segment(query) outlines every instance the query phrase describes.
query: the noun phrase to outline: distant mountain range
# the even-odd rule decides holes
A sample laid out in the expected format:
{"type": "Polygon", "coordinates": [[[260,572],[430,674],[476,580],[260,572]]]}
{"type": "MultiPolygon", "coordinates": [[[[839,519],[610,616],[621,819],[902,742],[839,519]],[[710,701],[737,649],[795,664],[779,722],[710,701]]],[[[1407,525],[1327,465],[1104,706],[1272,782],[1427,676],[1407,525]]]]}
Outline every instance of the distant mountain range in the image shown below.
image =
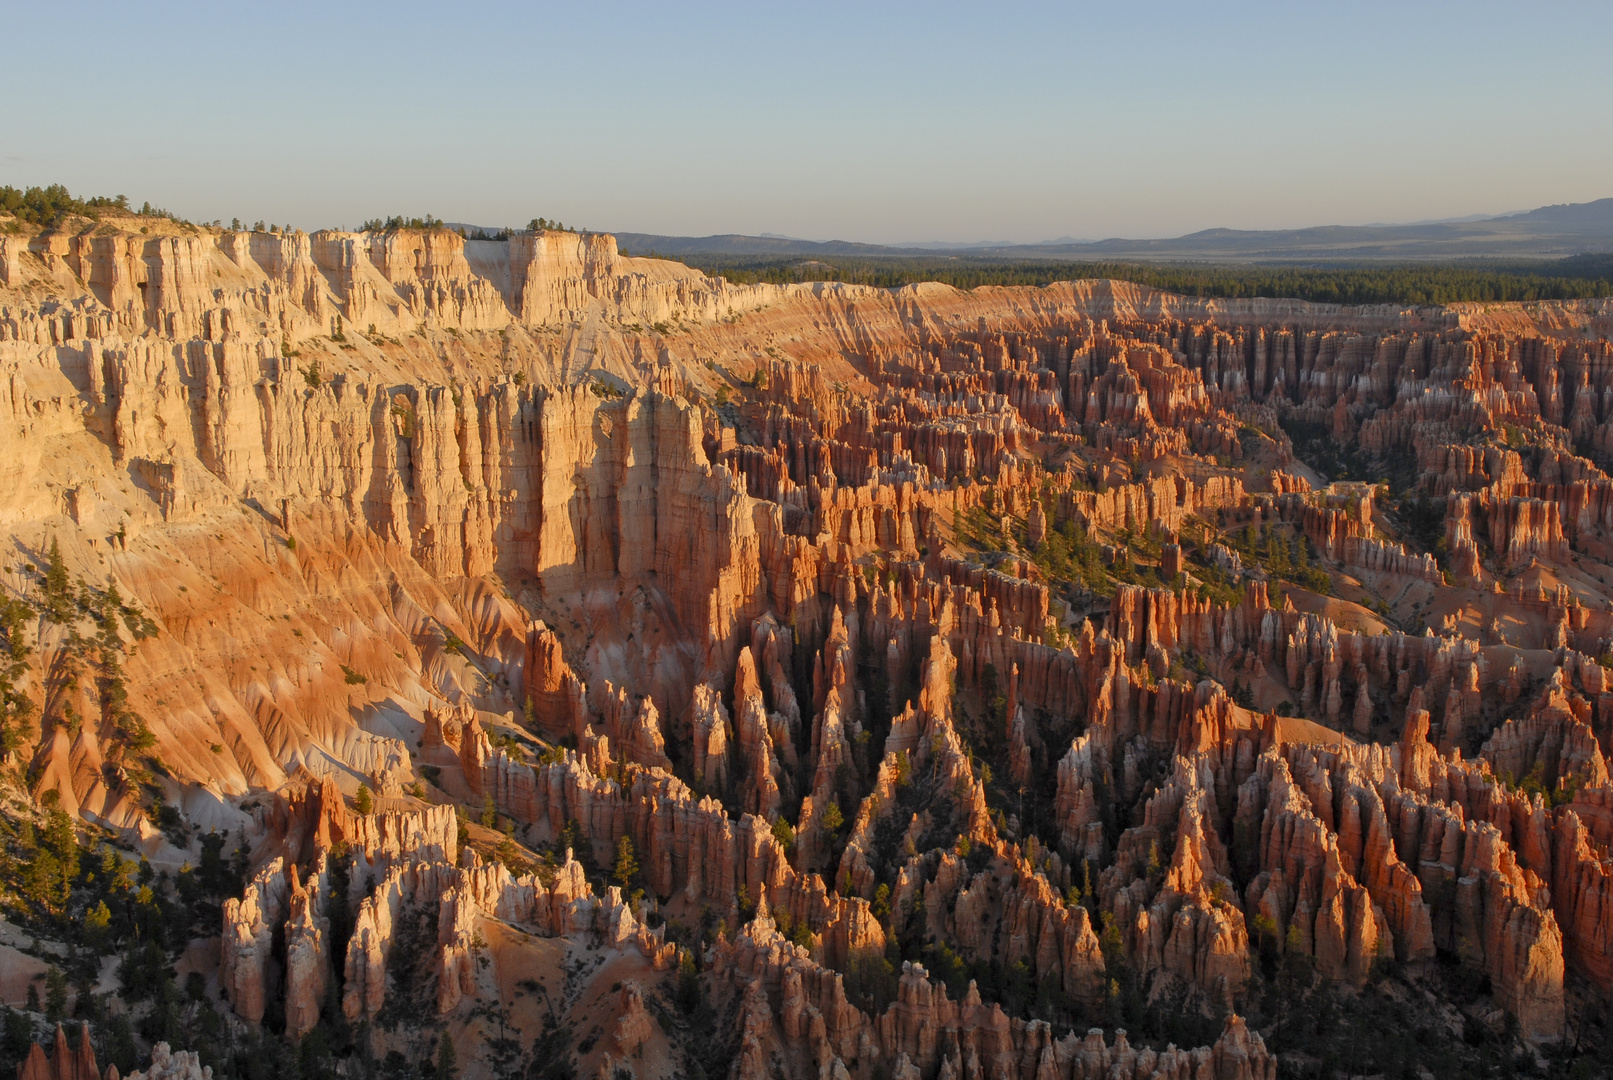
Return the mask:
{"type": "Polygon", "coordinates": [[[620,245],[635,255],[654,253],[667,256],[722,255],[760,259],[805,257],[933,257],[950,255],[1004,259],[1050,259],[1074,261],[1197,261],[1262,263],[1403,260],[1445,260],[1457,258],[1551,258],[1594,252],[1613,252],[1613,197],[1591,202],[1548,206],[1524,212],[1489,217],[1397,225],[1323,226],[1292,230],[1209,229],[1170,239],[1115,239],[1024,244],[947,245],[943,244],[877,245],[843,241],[814,242],[772,235],[754,236],[727,234],[702,237],[683,237],[636,233],[616,233],[620,245]]]}

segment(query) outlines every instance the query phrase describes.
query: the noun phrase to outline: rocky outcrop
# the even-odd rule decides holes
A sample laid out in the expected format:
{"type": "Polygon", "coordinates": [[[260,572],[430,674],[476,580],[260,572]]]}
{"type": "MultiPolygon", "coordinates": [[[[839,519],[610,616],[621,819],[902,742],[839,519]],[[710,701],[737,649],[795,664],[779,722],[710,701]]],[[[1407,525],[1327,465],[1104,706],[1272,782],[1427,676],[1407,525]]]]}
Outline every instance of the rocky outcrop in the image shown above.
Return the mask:
{"type": "Polygon", "coordinates": [[[773,731],[763,698],[753,655],[748,645],[739,652],[733,692],[736,737],[740,756],[745,764],[746,789],[741,801],[744,810],[770,819],[776,816],[781,802],[788,794],[789,779],[776,752],[773,731]]]}
{"type": "Polygon", "coordinates": [[[150,1066],[145,1070],[132,1072],[125,1080],[212,1080],[212,1068],[201,1064],[198,1052],[172,1051],[166,1042],[157,1042],[152,1049],[150,1066]]]}
{"type": "Polygon", "coordinates": [[[532,720],[544,731],[561,735],[578,735],[587,724],[588,718],[584,685],[564,660],[561,642],[552,631],[539,620],[528,630],[522,674],[525,696],[532,709],[532,720]]]}
{"type": "Polygon", "coordinates": [[[706,791],[724,791],[729,786],[731,726],[726,709],[716,688],[707,682],[695,687],[689,710],[687,725],[690,735],[692,762],[691,770],[696,789],[706,791]]]}
{"type": "MultiPolygon", "coordinates": [[[[1313,803],[1291,777],[1287,760],[1268,750],[1258,771],[1240,789],[1239,818],[1246,834],[1259,830],[1260,850],[1253,862],[1260,870],[1248,887],[1248,909],[1256,913],[1262,934],[1313,957],[1323,977],[1363,986],[1375,962],[1385,958],[1424,959],[1434,954],[1430,914],[1422,902],[1420,885],[1388,849],[1375,857],[1388,860],[1388,867],[1359,863],[1340,847],[1340,838],[1312,811],[1313,803]],[[1346,860],[1380,883],[1381,902],[1346,867],[1346,860]],[[1397,936],[1384,909],[1394,912],[1397,936]]],[[[1388,838],[1378,832],[1378,845],[1388,838]]]]}
{"type": "Polygon", "coordinates": [[[616,1021],[611,1036],[617,1052],[622,1055],[631,1054],[647,1041],[655,1029],[655,1021],[645,1008],[642,988],[637,983],[629,981],[622,986],[616,1021]]]}
{"type": "Polygon", "coordinates": [[[644,696],[635,701],[629,699],[625,691],[607,683],[603,695],[605,713],[603,726],[614,750],[626,759],[651,767],[669,768],[671,763],[665,752],[666,745],[658,712],[652,697],[644,696]]]}
{"type": "Polygon", "coordinates": [[[331,925],[323,913],[323,896],[328,890],[323,865],[318,865],[305,886],[299,882],[295,865],[289,869],[289,912],[284,927],[286,955],[286,982],[285,1005],[286,1029],[290,1038],[299,1038],[316,1026],[325,1000],[330,961],[328,939],[331,925]]]}
{"type": "MultiPolygon", "coordinates": [[[[221,988],[243,1020],[260,1021],[270,1000],[282,1000],[287,1029],[296,1038],[315,1027],[340,964],[343,1014],[353,1020],[376,1017],[388,999],[388,963],[404,919],[428,906],[436,908],[436,1000],[439,1012],[452,1013],[466,996],[480,993],[477,977],[482,919],[498,919],[544,936],[599,933],[617,947],[636,947],[659,966],[673,962],[660,934],[640,924],[614,887],[598,898],[571,853],[546,881],[533,874],[512,875],[502,863],[485,864],[471,848],[459,850],[451,807],[358,814],[349,809],[332,782],[296,789],[278,819],[282,849],[294,857],[275,857],[249,882],[243,899],[225,901],[220,971],[221,988]],[[344,957],[330,955],[330,859],[345,860],[353,922],[344,957]],[[271,944],[277,934],[285,941],[283,973],[275,962],[271,944]],[[305,878],[294,858],[305,858],[311,867],[305,878]]],[[[488,758],[487,734],[473,718],[458,732],[462,745],[488,758]]]]}
{"type": "Polygon", "coordinates": [[[1276,1062],[1258,1035],[1234,1014],[1214,1046],[1192,1050],[1131,1048],[1124,1031],[1116,1032],[1112,1045],[1098,1028],[1055,1041],[1046,1022],[1009,1018],[997,1004],[985,1005],[972,985],[961,1001],[950,1000],[944,985],[931,981],[922,965],[903,964],[895,1000],[881,1013],[872,1016],[846,1001],[844,977],[817,966],[801,951],[784,942],[769,919],[758,918],[718,957],[716,976],[729,982],[743,1002],[740,1048],[734,1067],[735,1076],[766,1076],[769,1057],[775,1053],[812,1060],[825,1075],[850,1075],[878,1066],[895,1075],[965,1076],[988,1070],[1033,1070],[1036,1076],[1078,1078],[1206,1076],[1248,1078],[1275,1078],[1276,1062]]]}
{"type": "Polygon", "coordinates": [[[241,1018],[254,1022],[262,1020],[269,995],[274,992],[278,976],[271,953],[273,930],[285,917],[290,892],[283,859],[277,858],[261,869],[247,885],[242,900],[226,899],[223,908],[223,930],[220,947],[220,989],[241,1018]]]}
{"type": "Polygon", "coordinates": [[[1533,776],[1547,792],[1609,786],[1608,768],[1597,739],[1590,727],[1574,716],[1563,677],[1563,669],[1559,669],[1525,718],[1505,721],[1485,743],[1480,753],[1497,775],[1516,781],[1533,776]]]}
{"type": "MultiPolygon", "coordinates": [[[[63,1027],[57,1023],[53,1050],[48,1056],[42,1044],[32,1043],[27,1056],[18,1069],[18,1080],[102,1080],[90,1042],[88,1025],[79,1025],[79,1039],[77,1049],[71,1049],[63,1027]]],[[[116,1075],[115,1067],[109,1067],[108,1080],[116,1075]]]]}

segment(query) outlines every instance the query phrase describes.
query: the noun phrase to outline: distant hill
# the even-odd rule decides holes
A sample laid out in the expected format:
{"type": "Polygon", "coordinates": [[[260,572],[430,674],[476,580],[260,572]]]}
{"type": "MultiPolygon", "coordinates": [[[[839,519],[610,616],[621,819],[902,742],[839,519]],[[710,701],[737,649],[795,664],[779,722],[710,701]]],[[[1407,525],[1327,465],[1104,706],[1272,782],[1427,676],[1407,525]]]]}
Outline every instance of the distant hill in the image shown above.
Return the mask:
{"type": "Polygon", "coordinates": [[[1018,259],[1255,262],[1333,262],[1397,260],[1447,260],[1455,258],[1554,258],[1587,253],[1613,252],[1613,197],[1587,203],[1552,205],[1525,212],[1470,220],[1455,220],[1402,225],[1322,226],[1292,230],[1259,230],[1209,229],[1170,239],[1108,239],[1090,242],[948,246],[941,244],[891,246],[839,241],[814,242],[781,237],[726,234],[698,238],[617,232],[619,244],[634,254],[656,253],[676,257],[701,254],[765,257],[958,255],[1018,259]]]}
{"type": "Polygon", "coordinates": [[[1613,233],[1613,198],[1604,198],[1587,203],[1554,205],[1492,219],[1499,222],[1522,222],[1541,223],[1571,231],[1579,231],[1587,235],[1606,236],[1613,233]]]}

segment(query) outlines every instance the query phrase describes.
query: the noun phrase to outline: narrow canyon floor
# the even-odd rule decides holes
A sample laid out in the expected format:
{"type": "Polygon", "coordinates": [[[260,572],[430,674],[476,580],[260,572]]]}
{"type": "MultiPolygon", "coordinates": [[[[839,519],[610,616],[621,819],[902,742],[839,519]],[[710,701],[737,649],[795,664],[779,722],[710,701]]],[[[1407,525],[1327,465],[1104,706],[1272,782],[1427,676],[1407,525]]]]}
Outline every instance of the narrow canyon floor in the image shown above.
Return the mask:
{"type": "Polygon", "coordinates": [[[1265,1080],[1281,1076],[1608,1076],[1613,928],[1613,300],[1410,308],[1190,299],[1111,280],[1011,288],[732,285],[677,264],[621,255],[612,236],[548,230],[487,242],[440,230],[237,232],[111,212],[40,228],[0,218],[0,849],[0,1065],[29,1080],[129,1077],[696,1080],[1265,1080]]]}

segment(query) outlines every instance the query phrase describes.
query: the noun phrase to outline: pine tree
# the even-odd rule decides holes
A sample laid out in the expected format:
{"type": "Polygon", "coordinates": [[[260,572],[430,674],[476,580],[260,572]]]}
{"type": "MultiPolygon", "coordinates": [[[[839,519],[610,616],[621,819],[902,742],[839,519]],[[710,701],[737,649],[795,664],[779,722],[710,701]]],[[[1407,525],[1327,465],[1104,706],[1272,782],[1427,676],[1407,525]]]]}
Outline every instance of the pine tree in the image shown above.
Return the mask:
{"type": "Polygon", "coordinates": [[[822,824],[825,830],[831,833],[837,832],[844,822],[844,818],[837,801],[831,801],[822,818],[822,824]]]}
{"type": "Polygon", "coordinates": [[[795,833],[787,818],[781,815],[773,822],[771,829],[773,836],[786,851],[793,850],[795,843],[795,833]]]}
{"type": "Polygon", "coordinates": [[[46,977],[45,1013],[48,1021],[57,1022],[65,1018],[68,998],[68,981],[63,972],[56,965],[47,968],[46,977]]]}
{"type": "Polygon", "coordinates": [[[28,610],[22,603],[8,599],[0,603],[0,758],[22,745],[23,733],[19,722],[32,713],[33,701],[27,693],[17,688],[27,672],[27,658],[31,651],[26,639],[24,625],[28,610]]]}
{"type": "Polygon", "coordinates": [[[97,952],[104,950],[110,931],[111,912],[103,899],[85,913],[84,920],[84,932],[86,943],[97,952]]]}
{"type": "Polygon", "coordinates": [[[624,834],[617,843],[617,855],[612,876],[623,889],[631,888],[639,869],[633,844],[630,836],[624,834]]]}
{"type": "Polygon", "coordinates": [[[56,800],[49,805],[46,814],[46,828],[37,831],[31,823],[24,823],[19,837],[23,855],[19,885],[22,896],[53,914],[64,911],[71,896],[71,883],[79,869],[79,852],[70,817],[58,806],[59,796],[53,790],[45,795],[56,800]]]}
{"type": "Polygon", "coordinates": [[[59,624],[67,622],[70,612],[71,588],[67,572],[57,539],[53,536],[48,554],[45,587],[46,613],[51,620],[59,624]]]}
{"type": "Polygon", "coordinates": [[[361,783],[355,799],[355,809],[361,815],[369,816],[374,808],[372,793],[366,784],[361,783]]]}
{"type": "Polygon", "coordinates": [[[1274,533],[1267,533],[1267,560],[1272,571],[1281,574],[1286,573],[1290,565],[1288,553],[1288,546],[1284,539],[1274,533]]]}
{"type": "Polygon", "coordinates": [[[439,1042],[435,1065],[435,1080],[454,1080],[457,1074],[457,1057],[455,1048],[449,1033],[444,1031],[439,1042]]]}
{"type": "Polygon", "coordinates": [[[33,1044],[31,1019],[22,1012],[9,1006],[0,1006],[0,1017],[4,1018],[0,1026],[0,1050],[8,1061],[13,1061],[20,1065],[29,1053],[33,1044]]]}

